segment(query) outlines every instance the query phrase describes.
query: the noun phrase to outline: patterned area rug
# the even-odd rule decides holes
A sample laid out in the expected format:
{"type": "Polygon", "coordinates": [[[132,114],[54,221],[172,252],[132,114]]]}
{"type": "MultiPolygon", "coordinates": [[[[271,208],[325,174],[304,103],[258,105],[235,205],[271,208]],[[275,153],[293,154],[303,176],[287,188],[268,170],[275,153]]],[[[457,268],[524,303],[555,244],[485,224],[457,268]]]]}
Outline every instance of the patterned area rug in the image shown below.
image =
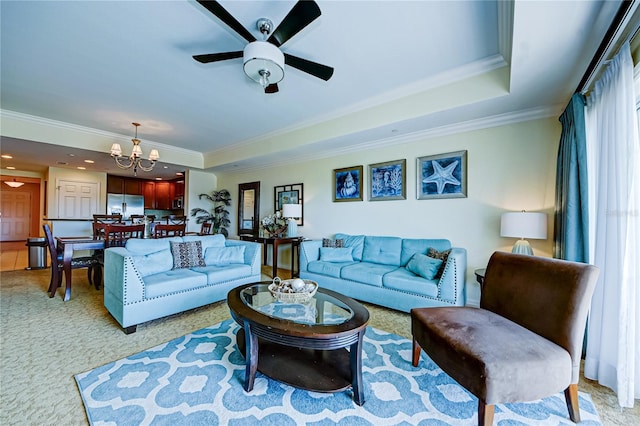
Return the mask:
{"type": "MultiPolygon", "coordinates": [[[[423,354],[419,368],[411,366],[411,342],[405,338],[368,327],[363,347],[363,379],[365,383],[365,405],[359,406],[352,401],[352,392],[318,393],[301,390],[272,380],[258,372],[252,393],[243,391],[244,359],[236,348],[235,335],[239,327],[232,319],[210,326],[140,353],[75,376],[91,424],[196,425],[323,425],[335,424],[348,425],[477,425],[477,399],[456,383],[423,354]]],[[[562,393],[555,396],[528,403],[496,405],[494,421],[495,425],[571,425],[562,393]]],[[[583,425],[602,425],[589,395],[580,392],[579,401],[583,425]]]]}

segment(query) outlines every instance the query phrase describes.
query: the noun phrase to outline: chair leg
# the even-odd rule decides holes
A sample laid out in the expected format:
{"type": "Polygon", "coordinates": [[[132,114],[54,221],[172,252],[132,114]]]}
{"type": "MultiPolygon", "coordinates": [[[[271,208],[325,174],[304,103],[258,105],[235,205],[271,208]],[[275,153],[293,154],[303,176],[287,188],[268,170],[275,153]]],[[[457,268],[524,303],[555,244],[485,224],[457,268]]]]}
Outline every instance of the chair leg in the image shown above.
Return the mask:
{"type": "Polygon", "coordinates": [[[96,290],[100,290],[100,288],[102,280],[102,267],[100,264],[93,266],[94,273],[93,278],[93,283],[96,290]]]}
{"type": "Polygon", "coordinates": [[[579,404],[578,393],[578,384],[570,384],[568,388],[564,391],[566,402],[567,407],[569,414],[570,419],[575,423],[579,423],[581,421],[580,418],[579,404]]]}
{"type": "Polygon", "coordinates": [[[494,413],[495,407],[493,404],[489,405],[485,404],[483,401],[479,400],[478,405],[478,426],[491,426],[493,423],[494,413]]]}
{"type": "Polygon", "coordinates": [[[417,368],[419,361],[421,352],[421,348],[418,342],[414,339],[413,340],[413,350],[412,365],[417,368]]]}
{"type": "Polygon", "coordinates": [[[91,287],[93,284],[93,268],[94,267],[90,266],[87,268],[88,280],[88,281],[91,287]]]}

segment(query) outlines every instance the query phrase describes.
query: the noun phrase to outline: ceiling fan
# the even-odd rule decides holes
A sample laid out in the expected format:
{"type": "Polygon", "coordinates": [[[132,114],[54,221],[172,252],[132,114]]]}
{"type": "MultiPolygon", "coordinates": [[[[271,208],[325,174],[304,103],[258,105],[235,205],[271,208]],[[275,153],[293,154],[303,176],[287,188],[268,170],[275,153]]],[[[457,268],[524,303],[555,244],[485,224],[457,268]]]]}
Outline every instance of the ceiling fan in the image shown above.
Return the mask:
{"type": "Polygon", "coordinates": [[[299,0],[284,18],[278,27],[273,30],[273,24],[268,18],[262,18],[257,21],[257,27],[264,37],[263,41],[258,40],[217,1],[196,0],[203,6],[241,36],[249,42],[242,51],[236,51],[196,55],[192,56],[198,62],[207,63],[243,57],[244,70],[248,77],[261,84],[266,93],[278,93],[278,84],[284,77],[284,63],[290,66],[326,81],[330,79],[333,74],[334,68],[282,52],[280,47],[322,14],[315,1],[299,0]]]}

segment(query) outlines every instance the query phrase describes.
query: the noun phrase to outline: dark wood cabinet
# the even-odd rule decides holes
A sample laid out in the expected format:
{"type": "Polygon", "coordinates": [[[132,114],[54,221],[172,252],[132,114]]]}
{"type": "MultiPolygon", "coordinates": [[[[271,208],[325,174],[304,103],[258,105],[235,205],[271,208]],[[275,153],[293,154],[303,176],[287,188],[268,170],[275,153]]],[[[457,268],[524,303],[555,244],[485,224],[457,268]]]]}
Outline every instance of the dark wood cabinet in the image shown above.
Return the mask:
{"type": "Polygon", "coordinates": [[[173,186],[171,182],[155,182],[155,208],[161,210],[168,210],[172,208],[173,197],[173,193],[172,188],[173,186]]]}
{"type": "Polygon", "coordinates": [[[185,184],[184,180],[178,180],[174,182],[175,191],[175,195],[173,195],[177,198],[182,197],[184,196],[185,188],[185,184]]]}
{"type": "Polygon", "coordinates": [[[142,185],[143,179],[138,179],[130,178],[119,176],[107,175],[107,193],[119,194],[138,195],[143,195],[143,190],[142,185]]]}
{"type": "Polygon", "coordinates": [[[156,202],[155,189],[155,181],[144,181],[143,184],[143,192],[145,209],[155,209],[156,202]]]}

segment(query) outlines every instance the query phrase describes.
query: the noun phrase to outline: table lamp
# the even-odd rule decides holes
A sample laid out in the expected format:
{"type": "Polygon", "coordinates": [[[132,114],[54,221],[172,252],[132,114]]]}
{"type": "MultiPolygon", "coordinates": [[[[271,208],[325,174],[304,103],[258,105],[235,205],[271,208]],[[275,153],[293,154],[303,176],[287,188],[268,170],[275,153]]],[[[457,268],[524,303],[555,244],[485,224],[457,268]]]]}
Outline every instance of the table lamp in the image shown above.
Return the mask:
{"type": "Polygon", "coordinates": [[[529,243],[525,238],[534,239],[547,239],[547,215],[544,213],[520,211],[522,212],[511,212],[503,213],[501,217],[501,230],[500,235],[503,237],[511,237],[520,238],[515,244],[511,253],[533,255],[533,251],[529,243]]]}
{"type": "Polygon", "coordinates": [[[287,219],[288,223],[287,234],[288,237],[297,237],[297,221],[302,215],[302,204],[284,204],[282,212],[283,212],[282,216],[287,219]]]}

